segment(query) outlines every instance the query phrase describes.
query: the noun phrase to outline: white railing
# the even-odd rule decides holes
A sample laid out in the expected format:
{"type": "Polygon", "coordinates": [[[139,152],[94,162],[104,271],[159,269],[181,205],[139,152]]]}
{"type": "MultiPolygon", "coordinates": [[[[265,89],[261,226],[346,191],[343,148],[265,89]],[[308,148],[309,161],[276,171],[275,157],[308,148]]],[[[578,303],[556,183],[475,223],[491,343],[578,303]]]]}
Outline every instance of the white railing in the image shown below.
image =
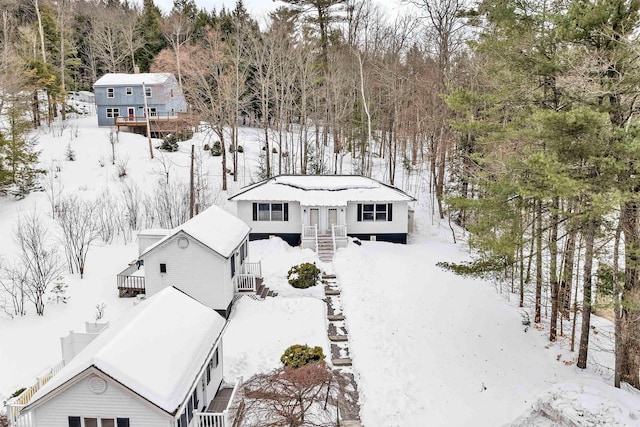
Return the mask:
{"type": "Polygon", "coordinates": [[[317,225],[307,226],[303,225],[302,230],[302,248],[309,248],[311,247],[307,244],[312,241],[313,249],[317,250],[318,246],[318,229],[317,225]]]}
{"type": "Polygon", "coordinates": [[[222,413],[206,413],[194,412],[194,422],[189,425],[196,427],[224,427],[231,426],[230,420],[228,420],[227,415],[227,410],[222,413]]]}
{"type": "Polygon", "coordinates": [[[234,277],[235,283],[236,292],[256,292],[256,276],[252,274],[238,274],[234,277]]]}
{"type": "Polygon", "coordinates": [[[253,275],[256,277],[262,277],[261,261],[257,261],[259,262],[246,262],[242,264],[241,271],[242,274],[248,274],[253,275]]]}
{"type": "Polygon", "coordinates": [[[338,225],[334,224],[332,227],[332,232],[334,252],[339,247],[346,247],[347,243],[347,232],[346,225],[338,225]]]}
{"type": "Polygon", "coordinates": [[[224,411],[220,413],[194,412],[194,416],[193,421],[196,423],[189,424],[195,427],[231,427],[231,422],[230,409],[242,383],[242,377],[239,377],[235,384],[226,407],[224,411]]]}
{"type": "Polygon", "coordinates": [[[27,405],[35,393],[41,388],[64,367],[64,361],[60,361],[59,363],[47,370],[37,378],[38,382],[26,389],[18,396],[9,400],[5,404],[10,427],[29,427],[33,425],[30,413],[24,414],[20,413],[21,409],[27,405]]]}

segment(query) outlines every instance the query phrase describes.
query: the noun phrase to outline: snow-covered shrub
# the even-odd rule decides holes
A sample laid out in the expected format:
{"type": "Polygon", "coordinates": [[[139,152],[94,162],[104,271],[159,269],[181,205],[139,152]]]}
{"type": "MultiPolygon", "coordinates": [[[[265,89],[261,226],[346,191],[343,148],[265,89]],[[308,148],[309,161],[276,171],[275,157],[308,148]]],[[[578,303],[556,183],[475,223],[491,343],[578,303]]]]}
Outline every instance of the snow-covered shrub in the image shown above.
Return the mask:
{"type": "Polygon", "coordinates": [[[159,149],[170,152],[174,152],[178,151],[178,139],[176,135],[174,134],[169,134],[163,138],[163,141],[159,149]]]}
{"type": "Polygon", "coordinates": [[[324,360],[325,356],[321,347],[318,346],[312,347],[305,345],[296,344],[291,346],[285,350],[284,354],[281,357],[281,362],[287,367],[294,368],[298,368],[306,365],[324,360]]]}
{"type": "Polygon", "coordinates": [[[292,267],[288,272],[287,278],[289,283],[294,287],[300,289],[305,289],[316,285],[321,279],[322,271],[313,264],[311,263],[305,263],[292,267]]]}
{"type": "Polygon", "coordinates": [[[238,153],[243,153],[244,151],[243,147],[242,145],[238,145],[237,150],[238,153]]]}
{"type": "Polygon", "coordinates": [[[213,144],[212,148],[211,146],[211,155],[214,156],[221,156],[222,152],[221,144],[220,141],[216,141],[213,144]]]}

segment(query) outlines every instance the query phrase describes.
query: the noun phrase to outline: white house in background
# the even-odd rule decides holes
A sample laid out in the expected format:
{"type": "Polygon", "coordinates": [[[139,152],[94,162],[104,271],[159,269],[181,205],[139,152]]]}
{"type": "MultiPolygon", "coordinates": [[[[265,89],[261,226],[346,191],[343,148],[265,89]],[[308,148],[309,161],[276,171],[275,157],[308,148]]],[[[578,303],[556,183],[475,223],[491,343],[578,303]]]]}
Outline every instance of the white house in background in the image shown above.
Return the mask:
{"type": "Polygon", "coordinates": [[[336,239],[336,247],[346,243],[346,235],[366,240],[377,240],[401,243],[406,243],[409,230],[409,216],[408,202],[416,200],[399,189],[367,177],[351,175],[280,175],[246,187],[228,199],[237,202],[237,216],[251,226],[250,240],[261,239],[273,235],[279,236],[292,245],[302,244],[307,247],[317,247],[319,239],[336,239]]]}
{"type": "Polygon", "coordinates": [[[248,237],[250,230],[249,226],[235,216],[216,206],[212,206],[176,228],[169,230],[158,229],[141,231],[138,236],[139,246],[139,256],[128,268],[118,275],[118,286],[121,296],[130,296],[141,293],[151,297],[169,286],[174,286],[224,316],[228,317],[235,292],[255,292],[261,287],[261,263],[249,263],[248,237]]]}
{"type": "Polygon", "coordinates": [[[222,341],[226,322],[219,314],[177,289],[169,287],[129,310],[124,316],[94,339],[33,395],[29,402],[20,412],[16,425],[34,427],[191,427],[204,425],[229,426],[225,413],[206,413],[222,383],[222,341]]]}

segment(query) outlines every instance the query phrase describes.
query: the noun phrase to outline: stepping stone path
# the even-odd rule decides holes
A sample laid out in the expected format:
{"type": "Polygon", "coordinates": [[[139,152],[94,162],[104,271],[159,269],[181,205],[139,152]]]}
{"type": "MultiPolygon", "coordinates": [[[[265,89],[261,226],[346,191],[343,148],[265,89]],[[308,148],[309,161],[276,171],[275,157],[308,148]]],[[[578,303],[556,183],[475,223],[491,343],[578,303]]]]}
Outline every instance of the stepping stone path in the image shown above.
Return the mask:
{"type": "Polygon", "coordinates": [[[356,396],[354,400],[348,403],[345,400],[341,406],[341,418],[340,425],[347,426],[358,427],[362,425],[359,418],[359,406],[357,403],[357,387],[353,373],[350,368],[352,365],[349,348],[348,330],[347,329],[341,301],[341,290],[336,278],[335,274],[325,274],[323,277],[325,296],[324,300],[327,307],[327,332],[330,343],[331,351],[331,362],[334,368],[338,369],[349,378],[355,389],[356,396]]]}
{"type": "Polygon", "coordinates": [[[322,276],[325,283],[325,296],[324,300],[327,306],[327,312],[328,326],[327,331],[331,346],[331,350],[332,364],[337,367],[349,367],[352,365],[349,351],[348,334],[345,322],[345,317],[342,309],[340,289],[336,279],[336,276],[332,274],[322,276]]]}

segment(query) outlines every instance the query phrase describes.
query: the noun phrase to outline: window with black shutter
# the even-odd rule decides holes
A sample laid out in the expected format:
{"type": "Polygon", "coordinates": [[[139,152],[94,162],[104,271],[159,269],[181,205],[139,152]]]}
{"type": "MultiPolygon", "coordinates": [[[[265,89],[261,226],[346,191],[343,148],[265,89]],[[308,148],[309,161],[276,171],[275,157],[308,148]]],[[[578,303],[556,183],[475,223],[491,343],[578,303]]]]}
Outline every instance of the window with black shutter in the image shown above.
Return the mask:
{"type": "Polygon", "coordinates": [[[253,217],[253,221],[257,221],[258,220],[257,207],[258,204],[257,203],[253,203],[252,205],[253,217]]]}

